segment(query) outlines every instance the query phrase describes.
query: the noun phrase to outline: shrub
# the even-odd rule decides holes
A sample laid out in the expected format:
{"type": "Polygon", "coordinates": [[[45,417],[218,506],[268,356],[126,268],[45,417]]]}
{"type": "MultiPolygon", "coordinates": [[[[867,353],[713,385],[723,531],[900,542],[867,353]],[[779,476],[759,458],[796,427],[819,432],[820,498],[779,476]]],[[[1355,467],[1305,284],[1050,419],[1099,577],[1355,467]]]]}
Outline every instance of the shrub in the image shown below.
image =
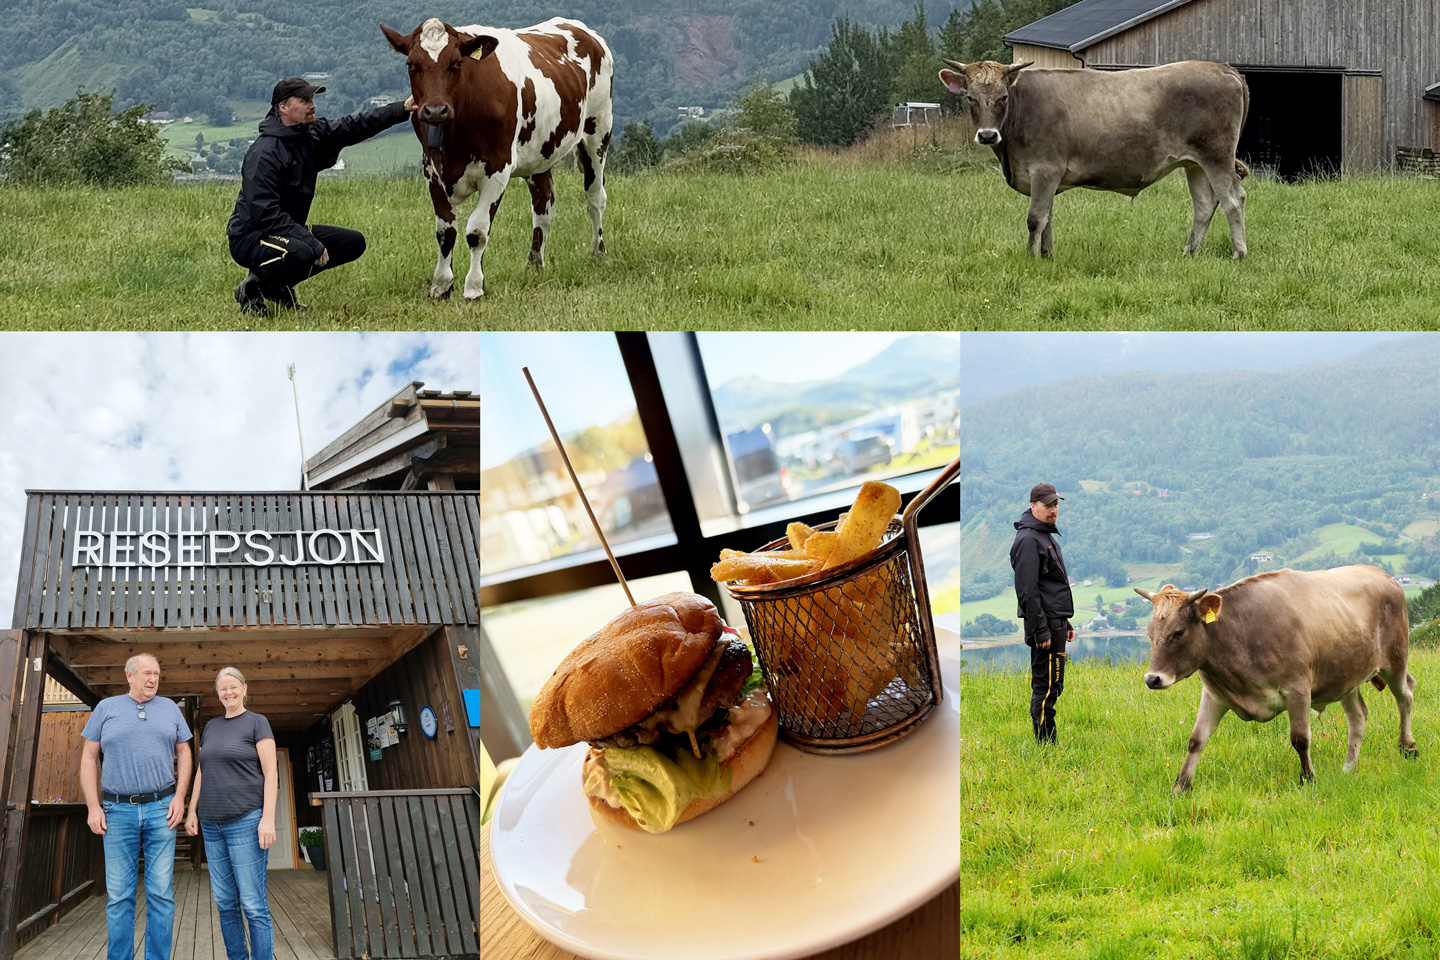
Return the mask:
{"type": "Polygon", "coordinates": [[[172,170],[188,167],[184,162],[164,157],[166,145],[155,126],[141,123],[140,119],[151,107],[145,103],[112,114],[112,95],[88,93],[82,89],[63,105],[44,113],[37,109],[0,129],[0,177],[8,183],[34,185],[86,185],[112,187],[169,182],[172,170]]]}

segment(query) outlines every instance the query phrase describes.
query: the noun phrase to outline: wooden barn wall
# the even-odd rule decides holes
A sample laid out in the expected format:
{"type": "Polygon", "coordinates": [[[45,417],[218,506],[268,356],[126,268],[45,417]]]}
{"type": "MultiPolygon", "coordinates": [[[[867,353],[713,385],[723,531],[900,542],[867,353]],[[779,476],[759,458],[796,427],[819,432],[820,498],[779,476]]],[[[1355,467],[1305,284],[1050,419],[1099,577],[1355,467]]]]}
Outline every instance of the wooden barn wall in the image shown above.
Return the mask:
{"type": "Polygon", "coordinates": [[[1026,44],[1015,44],[1012,50],[1012,64],[1030,60],[1035,67],[1050,68],[1082,68],[1084,63],[1066,51],[1026,44]]]}
{"type": "Polygon", "coordinates": [[[1187,59],[1207,59],[1246,65],[1328,67],[1354,71],[1381,71],[1384,76],[1382,155],[1387,166],[1393,163],[1398,146],[1424,146],[1426,134],[1422,94],[1426,85],[1440,79],[1440,4],[1433,0],[1197,0],[1088,48],[1083,54],[1089,65],[1148,65],[1187,59]]]}
{"type": "MultiPolygon", "coordinates": [[[[121,628],[182,629],[261,626],[448,624],[477,622],[479,506],[477,494],[434,493],[65,493],[31,492],[28,499],[14,621],[27,628],[58,631],[121,628]],[[262,530],[274,533],[378,528],[384,563],[318,563],[210,566],[73,566],[76,531],[132,534],[156,529],[170,534],[262,530]]],[[[231,557],[259,556],[244,544],[231,557]]],[[[271,544],[282,556],[288,545],[276,540],[271,544]]]]}
{"type": "MultiPolygon", "coordinates": [[[[409,727],[397,746],[383,748],[380,761],[365,760],[370,791],[463,787],[469,785],[479,789],[478,747],[474,747],[452,661],[453,643],[445,630],[438,630],[359,691],[353,700],[363,728],[365,721],[388,710],[388,702],[397,698],[403,701],[409,727]],[[435,738],[430,740],[420,731],[420,709],[427,704],[436,711],[439,728],[435,738]],[[447,732],[440,716],[442,702],[449,703],[456,730],[447,732]]],[[[472,648],[472,656],[478,657],[478,650],[472,648]]]]}
{"type": "Polygon", "coordinates": [[[71,710],[42,713],[41,730],[36,759],[36,768],[32,798],[41,802],[85,803],[78,781],[83,744],[81,733],[92,712],[86,710],[78,711],[71,710]]]}

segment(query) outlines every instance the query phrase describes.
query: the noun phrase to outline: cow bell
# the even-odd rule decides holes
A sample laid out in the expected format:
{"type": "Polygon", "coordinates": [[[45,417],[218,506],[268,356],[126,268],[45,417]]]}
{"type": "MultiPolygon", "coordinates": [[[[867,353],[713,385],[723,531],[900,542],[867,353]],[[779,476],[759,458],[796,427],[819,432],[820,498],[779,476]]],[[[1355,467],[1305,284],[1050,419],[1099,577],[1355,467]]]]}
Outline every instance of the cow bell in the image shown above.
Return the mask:
{"type": "Polygon", "coordinates": [[[444,145],[444,129],[443,125],[433,124],[427,124],[428,129],[426,142],[428,149],[437,150],[443,149],[444,145]]]}

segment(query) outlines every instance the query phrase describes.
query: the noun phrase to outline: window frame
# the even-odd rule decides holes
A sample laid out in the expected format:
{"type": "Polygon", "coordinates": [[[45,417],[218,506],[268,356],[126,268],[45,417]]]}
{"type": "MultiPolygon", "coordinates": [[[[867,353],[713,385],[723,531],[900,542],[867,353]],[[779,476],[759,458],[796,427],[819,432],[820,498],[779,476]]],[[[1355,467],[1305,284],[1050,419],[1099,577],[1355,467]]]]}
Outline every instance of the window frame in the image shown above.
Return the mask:
{"type": "MultiPolygon", "coordinates": [[[[614,554],[627,580],[683,571],[689,575],[693,591],[722,606],[722,589],[708,575],[722,547],[754,547],[784,537],[787,524],[797,521],[813,525],[828,522],[853,502],[855,487],[846,487],[735,515],[736,503],[729,465],[716,463],[714,453],[725,448],[695,333],[661,334],[614,332],[674,532],[613,546],[614,554]],[[727,495],[731,516],[714,516],[714,505],[727,495]],[[671,415],[672,404],[681,411],[686,442],[671,415]],[[711,516],[703,519],[696,500],[711,504],[711,516]],[[656,354],[667,362],[667,374],[662,377],[656,354]]],[[[614,574],[602,550],[594,549],[486,576],[482,557],[479,600],[482,644],[488,644],[484,632],[484,610],[504,604],[548,597],[614,583],[614,574]]],[[[498,656],[482,656],[482,684],[489,686],[488,711],[501,714],[480,735],[488,753],[498,763],[522,752],[529,745],[528,722],[499,667],[498,656]]],[[[960,488],[958,482],[940,493],[920,514],[919,527],[960,522],[960,488]]],[[[941,467],[886,479],[901,492],[902,509],[942,471],[941,467]]]]}

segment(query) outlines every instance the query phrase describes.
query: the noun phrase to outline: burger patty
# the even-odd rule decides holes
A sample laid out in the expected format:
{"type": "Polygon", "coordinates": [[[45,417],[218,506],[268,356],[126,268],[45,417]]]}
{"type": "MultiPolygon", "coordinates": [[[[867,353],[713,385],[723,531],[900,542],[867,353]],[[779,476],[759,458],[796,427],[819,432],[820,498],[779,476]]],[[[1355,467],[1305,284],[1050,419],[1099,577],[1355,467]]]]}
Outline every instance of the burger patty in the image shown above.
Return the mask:
{"type": "MultiPolygon", "coordinates": [[[[714,721],[738,701],[745,684],[754,669],[748,648],[740,641],[728,640],[723,642],[720,660],[702,696],[698,715],[709,718],[701,724],[701,728],[712,729],[718,725],[714,721]]],[[[639,723],[606,738],[590,741],[597,747],[630,747],[655,744],[665,737],[673,735],[652,725],[646,726],[652,718],[648,717],[639,723]]],[[[656,710],[674,706],[675,701],[671,700],[656,710]]]]}

